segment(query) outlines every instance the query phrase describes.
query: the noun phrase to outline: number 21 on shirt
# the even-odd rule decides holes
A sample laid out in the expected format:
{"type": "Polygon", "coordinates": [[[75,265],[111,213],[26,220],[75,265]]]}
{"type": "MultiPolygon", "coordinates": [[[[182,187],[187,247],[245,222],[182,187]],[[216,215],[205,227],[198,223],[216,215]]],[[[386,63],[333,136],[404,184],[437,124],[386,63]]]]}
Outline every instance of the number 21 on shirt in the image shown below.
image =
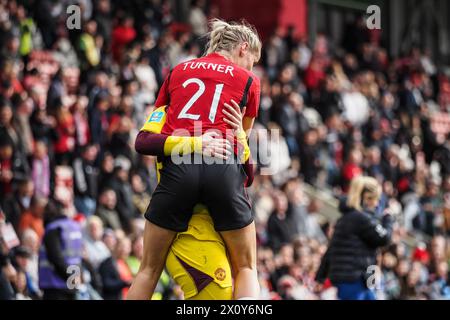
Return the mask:
{"type": "MultiPolygon", "coordinates": [[[[201,116],[198,114],[194,114],[188,113],[189,110],[193,105],[202,95],[205,91],[206,87],[203,81],[197,78],[191,78],[187,80],[181,85],[185,88],[190,85],[197,85],[198,89],[195,93],[189,100],[183,108],[178,116],[178,119],[185,119],[198,120],[201,116]]],[[[213,123],[214,123],[217,111],[218,103],[219,103],[224,84],[217,84],[215,87],[215,92],[210,106],[210,110],[208,118],[213,123]]]]}

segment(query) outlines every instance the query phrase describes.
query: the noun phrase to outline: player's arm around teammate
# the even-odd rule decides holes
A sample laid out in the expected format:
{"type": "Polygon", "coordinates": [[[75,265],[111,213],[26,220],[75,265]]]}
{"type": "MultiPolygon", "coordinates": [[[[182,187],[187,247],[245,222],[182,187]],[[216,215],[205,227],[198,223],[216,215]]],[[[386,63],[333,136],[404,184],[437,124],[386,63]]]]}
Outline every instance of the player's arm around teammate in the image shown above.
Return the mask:
{"type": "MultiPolygon", "coordinates": [[[[231,145],[229,141],[214,132],[208,132],[199,137],[185,137],[162,134],[161,127],[164,123],[165,119],[165,106],[155,108],[149,116],[146,122],[136,137],[135,146],[136,151],[140,154],[150,156],[170,156],[174,149],[180,150],[191,153],[198,153],[209,156],[214,153],[216,157],[226,159],[230,154],[231,145]]],[[[239,105],[233,99],[229,103],[225,103],[224,117],[224,121],[229,124],[234,131],[237,139],[240,160],[247,176],[246,187],[248,187],[252,184],[254,176],[253,164],[251,160],[250,150],[247,140],[247,135],[244,128],[245,118],[242,114],[245,114],[245,107],[241,110],[239,105]]]]}

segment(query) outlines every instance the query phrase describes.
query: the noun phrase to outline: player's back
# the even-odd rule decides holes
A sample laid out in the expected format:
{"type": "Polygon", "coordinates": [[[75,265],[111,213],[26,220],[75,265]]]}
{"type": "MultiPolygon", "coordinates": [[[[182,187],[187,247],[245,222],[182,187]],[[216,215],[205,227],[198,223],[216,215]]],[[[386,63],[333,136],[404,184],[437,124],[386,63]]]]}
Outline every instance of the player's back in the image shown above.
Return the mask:
{"type": "Polygon", "coordinates": [[[213,53],[206,56],[177,65],[166,80],[158,97],[157,105],[168,104],[167,113],[167,121],[161,133],[172,134],[175,129],[186,129],[190,135],[199,135],[212,128],[217,129],[224,133],[230,128],[223,120],[223,106],[225,102],[230,103],[231,99],[239,103],[242,102],[247,105],[247,116],[256,117],[257,109],[259,102],[259,80],[250,72],[238,66],[219,54],[213,53]]]}

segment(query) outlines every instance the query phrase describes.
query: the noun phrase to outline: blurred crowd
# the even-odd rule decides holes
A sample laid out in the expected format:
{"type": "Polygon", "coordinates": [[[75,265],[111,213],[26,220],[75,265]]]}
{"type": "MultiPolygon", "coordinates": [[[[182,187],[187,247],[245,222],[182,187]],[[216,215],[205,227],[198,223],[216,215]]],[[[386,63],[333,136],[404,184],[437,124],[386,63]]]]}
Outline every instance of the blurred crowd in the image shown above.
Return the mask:
{"type": "MultiPolygon", "coordinates": [[[[192,1],[185,23],[175,20],[173,2],[164,0],[130,1],[100,0],[57,1],[49,0],[0,0],[0,225],[3,238],[0,254],[0,299],[41,299],[38,272],[39,250],[45,241],[45,227],[54,213],[49,204],[57,202],[60,213],[78,223],[83,233],[82,285],[76,299],[122,299],[139,267],[142,250],[143,215],[156,184],[155,158],[139,156],[134,150],[134,138],[152,109],[159,88],[172,66],[203,54],[208,19],[220,15],[217,8],[206,1],[192,1]],[[81,9],[81,29],[69,29],[66,24],[66,7],[76,3],[81,9]]],[[[295,30],[277,28],[264,43],[261,61],[253,70],[261,78],[261,105],[253,134],[260,140],[268,139],[261,129],[278,129],[283,134],[273,147],[269,163],[260,161],[257,150],[252,150],[259,174],[267,166],[275,175],[257,174],[249,192],[257,224],[258,246],[258,266],[263,299],[337,299],[332,283],[317,284],[315,276],[335,223],[321,215],[325,203],[303,191],[307,184],[339,198],[345,195],[352,178],[364,174],[376,177],[384,187],[378,213],[388,211],[396,219],[391,244],[379,252],[379,275],[376,290],[378,299],[450,299],[450,113],[450,77],[441,66],[435,64],[429,52],[416,47],[399,57],[391,58],[383,46],[380,33],[366,29],[361,17],[348,26],[341,44],[332,43],[324,33],[312,39],[295,37],[295,30]]],[[[153,299],[182,299],[182,292],[164,272],[153,299]]]]}

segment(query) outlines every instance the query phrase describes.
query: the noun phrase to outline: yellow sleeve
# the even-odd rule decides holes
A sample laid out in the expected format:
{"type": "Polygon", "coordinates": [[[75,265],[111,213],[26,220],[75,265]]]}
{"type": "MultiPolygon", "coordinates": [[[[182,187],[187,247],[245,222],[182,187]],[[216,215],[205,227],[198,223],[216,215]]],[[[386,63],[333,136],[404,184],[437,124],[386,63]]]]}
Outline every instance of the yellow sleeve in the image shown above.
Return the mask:
{"type": "MultiPolygon", "coordinates": [[[[202,151],[202,141],[201,137],[168,136],[165,142],[164,147],[164,155],[168,156],[172,154],[173,152],[181,155],[195,152],[200,154],[202,151]]],[[[164,125],[166,121],[166,106],[163,106],[156,109],[150,114],[145,123],[141,129],[141,131],[152,132],[150,133],[160,134],[164,125]]]]}
{"type": "Polygon", "coordinates": [[[246,133],[243,131],[239,131],[237,135],[237,141],[241,144],[243,148],[241,156],[242,163],[245,163],[249,159],[251,154],[250,151],[249,145],[248,145],[246,133]]]}
{"type": "Polygon", "coordinates": [[[166,106],[161,106],[153,111],[149,116],[140,131],[143,131],[160,134],[166,121],[166,106]]]}
{"type": "Polygon", "coordinates": [[[182,155],[192,153],[202,153],[202,137],[192,137],[172,136],[168,136],[165,142],[164,147],[164,155],[168,156],[174,153],[182,155]]]}

